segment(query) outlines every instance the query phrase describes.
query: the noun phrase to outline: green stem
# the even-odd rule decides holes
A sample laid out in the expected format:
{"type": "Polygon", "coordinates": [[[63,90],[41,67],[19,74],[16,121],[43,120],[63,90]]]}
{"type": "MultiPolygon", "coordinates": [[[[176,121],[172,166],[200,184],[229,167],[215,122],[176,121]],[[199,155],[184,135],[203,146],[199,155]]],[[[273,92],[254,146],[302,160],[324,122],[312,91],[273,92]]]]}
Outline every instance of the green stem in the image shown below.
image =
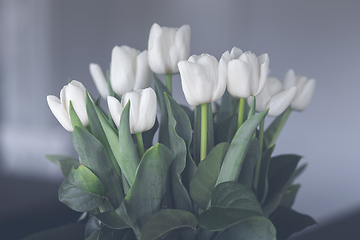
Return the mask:
{"type": "Polygon", "coordinates": [[[237,128],[239,129],[243,122],[244,116],[245,102],[245,98],[240,98],[239,103],[239,108],[238,119],[238,123],[237,128]]]}
{"type": "Polygon", "coordinates": [[[256,165],[254,181],[254,187],[256,191],[258,187],[259,178],[260,174],[261,163],[263,147],[264,128],[264,125],[265,119],[260,123],[259,134],[260,152],[258,160],[256,165]]]}
{"type": "Polygon", "coordinates": [[[138,144],[140,159],[141,159],[144,153],[144,147],[142,133],[136,133],[138,144]]]}
{"type": "Polygon", "coordinates": [[[201,161],[206,158],[207,152],[207,103],[203,103],[202,105],[201,103],[201,146],[200,157],[200,161],[201,161]]]}
{"type": "Polygon", "coordinates": [[[285,111],[284,115],[285,114],[281,120],[281,121],[278,128],[277,129],[268,147],[270,147],[274,145],[280,133],[288,118],[291,112],[291,108],[290,107],[285,111]]]}
{"type": "Polygon", "coordinates": [[[172,95],[172,87],[171,74],[166,74],[166,86],[170,94],[171,97],[172,95]]]}

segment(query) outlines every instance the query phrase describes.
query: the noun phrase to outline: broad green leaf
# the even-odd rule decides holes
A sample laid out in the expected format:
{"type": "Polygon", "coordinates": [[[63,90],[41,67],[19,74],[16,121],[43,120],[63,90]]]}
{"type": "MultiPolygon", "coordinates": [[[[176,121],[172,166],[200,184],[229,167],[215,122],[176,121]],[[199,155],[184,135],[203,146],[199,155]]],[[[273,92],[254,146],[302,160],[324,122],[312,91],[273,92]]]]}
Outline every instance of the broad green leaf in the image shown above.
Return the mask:
{"type": "Polygon", "coordinates": [[[210,231],[205,229],[201,227],[200,227],[197,234],[196,235],[196,239],[199,240],[206,240],[213,239],[214,234],[218,233],[214,231],[210,231]]]}
{"type": "Polygon", "coordinates": [[[72,103],[70,100],[69,112],[72,126],[74,127],[75,126],[83,128],[83,125],[76,112],[73,107],[72,103]]]}
{"type": "Polygon", "coordinates": [[[307,163],[303,164],[296,169],[290,178],[287,184],[287,186],[288,186],[292,185],[295,179],[306,169],[307,165],[307,163]]]}
{"type": "Polygon", "coordinates": [[[130,228],[123,220],[118,214],[116,211],[107,211],[109,212],[105,212],[94,215],[94,217],[95,217],[108,227],[112,229],[119,229],[130,228]]]}
{"type": "Polygon", "coordinates": [[[104,148],[100,142],[92,135],[88,132],[81,128],[75,127],[72,135],[73,143],[75,149],[79,155],[80,163],[83,164],[91,170],[101,181],[106,189],[106,196],[114,208],[118,207],[124,197],[122,190],[121,180],[116,174],[107,156],[104,148]]]}
{"type": "Polygon", "coordinates": [[[227,90],[226,90],[223,95],[221,99],[221,103],[219,111],[219,113],[217,116],[217,123],[221,123],[225,120],[232,116],[233,108],[233,99],[227,90]]]}
{"type": "Polygon", "coordinates": [[[100,197],[104,197],[105,193],[105,189],[100,179],[93,173],[92,173],[90,169],[83,165],[80,165],[77,169],[73,168],[71,170],[67,178],[70,183],[76,187],[86,192],[100,197]]]}
{"type": "Polygon", "coordinates": [[[238,182],[247,186],[250,190],[253,184],[253,180],[254,170],[258,159],[260,154],[260,147],[259,142],[255,136],[254,135],[251,141],[250,146],[246,154],[242,168],[239,175],[238,182]]]}
{"type": "Polygon", "coordinates": [[[168,148],[161,144],[157,144],[146,151],[140,163],[134,183],[125,197],[124,201],[127,213],[131,221],[131,227],[136,228],[140,230],[149,217],[160,209],[162,199],[165,192],[168,179],[168,171],[173,159],[173,154],[168,148]]]}
{"type": "Polygon", "coordinates": [[[271,158],[269,167],[268,176],[269,186],[267,199],[271,199],[274,196],[281,192],[286,185],[296,168],[301,156],[295,155],[282,155],[271,158]]]}
{"type": "MultiPolygon", "coordinates": [[[[248,118],[252,117],[255,113],[256,99],[254,95],[252,105],[248,112],[247,117],[248,118]]],[[[247,105],[246,103],[245,105],[247,105]]]]}
{"type": "Polygon", "coordinates": [[[219,233],[214,239],[215,240],[272,240],[276,240],[276,230],[274,226],[268,218],[256,216],[247,219],[219,233]]]}
{"type": "Polygon", "coordinates": [[[100,234],[100,229],[97,230],[92,233],[92,234],[85,238],[87,239],[84,240],[97,240],[98,238],[99,232],[100,234]]]}
{"type": "Polygon", "coordinates": [[[136,172],[140,161],[139,155],[134,144],[130,130],[130,100],[123,110],[120,121],[119,130],[119,157],[117,159],[122,171],[126,178],[131,187],[135,179],[136,172]]]}
{"type": "Polygon", "coordinates": [[[48,230],[36,233],[29,236],[21,240],[50,240],[48,239],[55,240],[73,240],[84,239],[84,230],[85,224],[79,223],[71,223],[65,225],[48,230]]]}
{"type": "Polygon", "coordinates": [[[252,138],[256,128],[264,118],[266,115],[267,111],[254,115],[243,123],[236,133],[225,156],[219,175],[216,185],[217,185],[223,182],[232,181],[236,181],[240,172],[248,149],[252,138]]]}
{"type": "Polygon", "coordinates": [[[100,197],[86,192],[78,188],[73,185],[66,179],[65,179],[60,186],[59,189],[58,196],[59,194],[59,200],[70,208],[76,211],[81,212],[85,212],[90,211],[98,207],[105,199],[104,197],[100,197]]]}
{"type": "Polygon", "coordinates": [[[223,121],[215,127],[214,134],[215,144],[218,144],[222,142],[226,142],[230,143],[236,131],[237,123],[237,116],[232,116],[227,119],[223,121]]]}
{"type": "Polygon", "coordinates": [[[189,120],[186,114],[173,98],[165,94],[165,99],[168,116],[169,135],[170,143],[171,150],[174,155],[174,159],[171,165],[171,172],[170,176],[171,180],[171,187],[170,187],[172,195],[175,208],[189,211],[192,212],[192,203],[188,192],[182,183],[181,174],[185,168],[186,165],[187,149],[185,138],[189,144],[191,141],[191,125],[189,120]]]}
{"type": "Polygon", "coordinates": [[[226,142],[219,144],[213,148],[203,161],[200,162],[196,172],[190,183],[190,193],[191,197],[198,206],[205,210],[208,206],[211,196],[213,190],[215,186],[223,159],[230,145],[226,142]]]}
{"type": "Polygon", "coordinates": [[[285,188],[283,197],[282,198],[280,204],[281,205],[288,208],[291,208],[295,201],[295,198],[298,191],[300,187],[300,184],[295,184],[297,185],[292,185],[285,188]]]}
{"type": "Polygon", "coordinates": [[[311,217],[307,215],[301,214],[291,209],[281,206],[279,206],[269,217],[269,218],[276,228],[277,230],[277,239],[279,240],[283,240],[287,239],[293,234],[301,231],[307,227],[316,224],[316,221],[311,217]]]}
{"type": "MultiPolygon", "coordinates": [[[[194,111],[192,110],[187,106],[180,104],[179,104],[180,106],[184,111],[188,117],[190,121],[190,123],[194,124],[193,123],[194,119],[194,111]]],[[[191,126],[193,127],[193,125],[191,126]]]]}
{"type": "Polygon", "coordinates": [[[107,227],[108,226],[103,226],[100,231],[98,236],[97,240],[119,240],[123,239],[128,230],[124,229],[119,229],[121,230],[116,229],[112,229],[107,227]]]}
{"type": "Polygon", "coordinates": [[[199,221],[199,225],[203,227],[208,230],[213,230],[220,231],[225,229],[248,218],[255,216],[262,216],[262,211],[260,206],[254,193],[248,188],[244,185],[234,182],[226,182],[218,185],[213,191],[211,199],[211,208],[207,210],[199,216],[198,221],[199,221]]]}
{"type": "Polygon", "coordinates": [[[183,228],[191,228],[195,229],[197,225],[197,220],[195,216],[190,212],[182,210],[176,209],[163,209],[151,216],[146,223],[145,223],[141,232],[141,240],[155,240],[167,234],[173,230],[183,228]]]}
{"type": "Polygon", "coordinates": [[[275,211],[280,204],[281,201],[284,194],[284,192],[280,192],[271,198],[266,200],[263,205],[263,212],[265,217],[267,217],[274,211],[275,211]]]}
{"type": "Polygon", "coordinates": [[[155,90],[157,97],[157,101],[159,105],[160,111],[160,116],[159,137],[159,143],[161,143],[167,147],[170,148],[169,132],[168,121],[168,117],[166,108],[165,97],[164,93],[171,95],[165,85],[158,78],[155,73],[153,74],[154,78],[154,82],[155,90]]]}
{"type": "Polygon", "coordinates": [[[267,128],[264,133],[264,140],[267,146],[270,147],[275,144],[276,141],[280,132],[282,129],[291,111],[291,109],[289,108],[282,113],[282,114],[275,118],[272,122],[267,128]]]}
{"type": "Polygon", "coordinates": [[[94,105],[92,101],[87,94],[86,103],[86,109],[91,129],[91,133],[99,140],[104,147],[107,155],[116,173],[120,178],[121,174],[120,168],[116,161],[115,157],[112,151],[109,143],[105,133],[99,119],[95,109],[96,109],[100,112],[101,111],[99,107],[95,104],[94,105]]]}
{"type": "Polygon", "coordinates": [[[69,177],[68,176],[72,168],[77,168],[80,164],[78,160],[74,158],[62,155],[46,155],[46,158],[52,162],[60,168],[62,172],[65,177],[69,177]]]}
{"type": "Polygon", "coordinates": [[[97,239],[98,234],[100,226],[99,222],[95,217],[91,216],[90,216],[87,221],[85,227],[85,238],[87,239],[91,237],[92,234],[95,240],[96,239],[97,239]]]}
{"type": "Polygon", "coordinates": [[[257,189],[257,195],[260,202],[262,204],[265,200],[267,196],[268,192],[268,174],[271,156],[275,148],[275,145],[274,145],[268,149],[263,153],[261,161],[260,171],[257,189]]]}

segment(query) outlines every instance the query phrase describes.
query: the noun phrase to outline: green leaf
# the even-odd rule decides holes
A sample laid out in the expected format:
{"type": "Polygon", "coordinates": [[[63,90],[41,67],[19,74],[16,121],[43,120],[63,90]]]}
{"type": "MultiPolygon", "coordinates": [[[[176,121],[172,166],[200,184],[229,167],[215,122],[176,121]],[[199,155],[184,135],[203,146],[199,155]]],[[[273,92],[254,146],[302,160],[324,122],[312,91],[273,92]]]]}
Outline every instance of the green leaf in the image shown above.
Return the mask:
{"type": "Polygon", "coordinates": [[[100,112],[102,111],[101,110],[97,105],[92,102],[88,95],[87,94],[86,103],[86,109],[91,129],[91,133],[99,140],[104,147],[107,155],[116,173],[120,178],[121,174],[121,171],[118,164],[117,163],[114,155],[112,151],[109,143],[105,133],[98,117],[97,113],[95,109],[96,109],[100,112]]]}
{"type": "Polygon", "coordinates": [[[69,111],[71,122],[73,127],[75,126],[83,128],[83,125],[76,112],[73,107],[71,100],[70,102],[69,111]]]}
{"type": "Polygon", "coordinates": [[[123,220],[116,211],[109,211],[101,213],[94,215],[94,217],[95,217],[108,227],[112,229],[119,229],[130,228],[123,220]]]}
{"type": "Polygon", "coordinates": [[[232,116],[233,106],[233,102],[234,102],[231,96],[227,90],[226,90],[223,95],[221,99],[221,103],[219,111],[219,113],[217,116],[217,123],[221,123],[232,116]]]}
{"type": "Polygon", "coordinates": [[[311,217],[307,215],[301,214],[291,209],[281,206],[279,206],[270,216],[269,218],[276,228],[277,230],[277,239],[279,240],[283,240],[287,239],[293,234],[301,231],[307,227],[316,224],[316,221],[311,217]]]}
{"type": "Polygon", "coordinates": [[[258,184],[257,193],[258,198],[261,204],[264,202],[267,196],[268,192],[268,174],[271,156],[275,148],[275,145],[274,145],[268,149],[263,153],[261,161],[260,171],[258,184]]]}
{"type": "Polygon", "coordinates": [[[169,135],[170,143],[171,150],[174,155],[174,159],[171,165],[171,172],[170,176],[171,180],[171,190],[175,207],[175,208],[189,211],[192,212],[192,203],[188,192],[184,186],[181,179],[181,174],[185,168],[186,165],[187,149],[188,151],[185,141],[190,144],[192,131],[190,122],[186,114],[180,106],[176,102],[173,98],[165,94],[165,99],[168,116],[169,135]]]}
{"type": "Polygon", "coordinates": [[[127,194],[124,200],[127,213],[131,221],[131,227],[136,228],[140,230],[149,217],[160,209],[162,199],[165,192],[168,178],[168,171],[173,158],[173,154],[168,148],[161,144],[157,144],[146,151],[140,163],[134,183],[127,194]]]}
{"type": "Polygon", "coordinates": [[[247,118],[248,118],[252,117],[255,113],[256,99],[254,95],[252,105],[248,112],[247,118]]]}
{"type": "Polygon", "coordinates": [[[265,217],[267,217],[274,211],[275,211],[280,204],[281,201],[284,194],[284,192],[280,192],[271,198],[266,200],[264,204],[263,205],[263,212],[265,217]]]}
{"type": "Polygon", "coordinates": [[[135,179],[136,172],[140,161],[140,158],[133,141],[131,136],[129,118],[130,120],[130,100],[123,110],[120,121],[119,130],[119,156],[117,159],[122,171],[124,174],[131,187],[135,179]]]}
{"type": "Polygon", "coordinates": [[[80,189],[86,192],[97,196],[102,197],[105,195],[105,189],[102,183],[98,177],[94,174],[92,173],[90,169],[83,165],[80,165],[77,169],[73,168],[68,176],[68,179],[71,184],[80,189]]]}
{"type": "Polygon", "coordinates": [[[46,158],[52,162],[60,168],[62,172],[65,177],[69,177],[68,176],[72,168],[77,168],[80,164],[78,160],[74,158],[62,155],[46,155],[46,158]]]}
{"type": "Polygon", "coordinates": [[[230,145],[226,142],[218,144],[215,148],[213,148],[203,161],[200,162],[196,172],[190,183],[190,193],[191,197],[198,206],[205,210],[208,206],[211,196],[213,190],[219,174],[220,170],[221,164],[228,149],[230,145]]]}
{"type": "Polygon", "coordinates": [[[76,211],[81,212],[85,212],[90,211],[96,208],[103,203],[103,202],[105,198],[94,195],[86,192],[78,188],[73,185],[66,179],[65,179],[60,186],[59,189],[58,196],[59,194],[59,200],[70,208],[76,211]]]}
{"type": "Polygon", "coordinates": [[[71,223],[65,225],[48,230],[36,233],[22,239],[23,240],[50,240],[48,239],[55,240],[73,240],[84,239],[84,229],[85,225],[81,223],[71,223]]]}
{"type": "Polygon", "coordinates": [[[276,230],[273,224],[267,218],[255,216],[245,220],[219,233],[214,239],[215,240],[268,240],[272,240],[276,239],[276,230]]]}
{"type": "Polygon", "coordinates": [[[241,170],[244,160],[245,156],[256,128],[264,118],[266,115],[267,111],[254,115],[243,123],[236,133],[225,156],[219,175],[216,185],[217,185],[223,182],[230,181],[236,181],[241,170]]]}
{"type": "Polygon", "coordinates": [[[151,216],[146,223],[145,223],[141,232],[141,236],[140,240],[155,240],[167,234],[173,230],[183,228],[191,228],[195,229],[197,225],[197,220],[195,216],[190,212],[182,210],[176,209],[163,209],[151,216]]]}
{"type": "Polygon", "coordinates": [[[296,169],[288,181],[287,186],[290,186],[298,176],[302,174],[302,172],[306,169],[307,165],[307,163],[303,164],[296,169]]]}
{"type": "Polygon", "coordinates": [[[117,240],[124,239],[125,236],[128,231],[129,230],[124,229],[120,229],[120,230],[108,228],[107,226],[103,226],[100,231],[98,236],[97,240],[117,240]]]}
{"type": "Polygon", "coordinates": [[[215,127],[214,134],[215,144],[218,144],[222,142],[226,142],[230,143],[237,129],[237,116],[232,116],[227,119],[223,121],[218,125],[215,127]]]}
{"type": "Polygon", "coordinates": [[[116,174],[107,156],[104,148],[100,142],[92,135],[88,132],[81,128],[75,127],[72,135],[73,143],[75,149],[79,155],[80,163],[83,164],[91,170],[101,181],[106,189],[106,196],[109,200],[113,207],[113,208],[117,208],[120,204],[124,197],[122,190],[121,180],[116,174]]]}
{"type": "Polygon", "coordinates": [[[254,193],[248,188],[244,185],[234,182],[224,182],[215,187],[212,194],[211,201],[211,208],[207,210],[199,216],[198,220],[200,225],[201,226],[208,230],[220,231],[225,229],[248,218],[255,216],[262,216],[262,211],[260,206],[254,193]]]}
{"type": "Polygon", "coordinates": [[[159,142],[169,148],[170,148],[169,132],[168,121],[168,117],[166,107],[165,97],[164,93],[171,95],[166,87],[157,77],[155,73],[153,74],[154,78],[154,82],[155,90],[157,98],[157,101],[159,105],[160,111],[160,117],[159,138],[159,142]]]}
{"type": "Polygon", "coordinates": [[[271,158],[269,168],[268,175],[269,183],[268,194],[267,199],[271,199],[274,196],[281,192],[286,185],[296,168],[298,163],[301,158],[301,156],[295,155],[282,155],[271,158]]]}
{"type": "Polygon", "coordinates": [[[264,140],[266,144],[266,146],[271,147],[276,142],[277,138],[285,123],[291,111],[290,107],[289,109],[285,110],[282,114],[275,118],[272,122],[267,128],[264,133],[264,140]]]}
{"type": "Polygon", "coordinates": [[[283,197],[282,198],[280,204],[281,205],[288,208],[291,208],[295,201],[295,198],[298,191],[300,187],[300,184],[295,184],[297,185],[292,185],[285,188],[283,197]]]}
{"type": "Polygon", "coordinates": [[[153,139],[155,134],[159,127],[159,123],[157,119],[157,117],[154,126],[149,130],[142,133],[144,145],[145,150],[149,148],[153,145],[153,139]]]}
{"type": "Polygon", "coordinates": [[[238,182],[247,186],[250,190],[253,184],[253,180],[254,170],[258,159],[260,154],[260,146],[259,142],[255,136],[254,135],[250,143],[250,146],[245,157],[243,165],[239,175],[238,182]]]}
{"type": "Polygon", "coordinates": [[[100,227],[99,222],[95,217],[91,216],[90,216],[87,221],[85,227],[85,238],[87,239],[91,237],[92,234],[94,236],[92,237],[96,240],[97,240],[97,238],[99,230],[100,227]],[[96,232],[98,233],[95,233],[96,232]]]}
{"type": "Polygon", "coordinates": [[[97,230],[92,233],[92,234],[85,238],[87,239],[84,240],[97,240],[98,238],[99,232],[100,234],[100,229],[97,230]]]}

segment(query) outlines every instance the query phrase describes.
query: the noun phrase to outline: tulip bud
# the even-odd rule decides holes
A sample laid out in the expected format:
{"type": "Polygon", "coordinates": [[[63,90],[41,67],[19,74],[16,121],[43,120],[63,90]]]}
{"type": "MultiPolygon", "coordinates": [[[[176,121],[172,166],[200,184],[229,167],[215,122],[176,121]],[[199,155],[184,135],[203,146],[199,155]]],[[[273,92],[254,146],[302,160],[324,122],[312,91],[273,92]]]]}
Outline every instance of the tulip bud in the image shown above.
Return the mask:
{"type": "Polygon", "coordinates": [[[156,117],[157,105],[156,94],[152,88],[145,88],[147,89],[130,92],[123,95],[121,102],[119,102],[116,98],[109,96],[107,99],[109,110],[114,121],[117,127],[119,127],[121,115],[123,110],[128,102],[130,100],[130,120],[129,118],[131,134],[140,133],[148,130],[152,128],[155,123],[156,117]]]}
{"type": "Polygon", "coordinates": [[[170,74],[179,72],[177,64],[181,61],[189,59],[190,53],[190,25],[184,25],[179,28],[175,28],[161,27],[158,24],[154,23],[151,28],[149,36],[148,46],[149,56],[149,64],[152,71],[158,74],[170,74]]]}
{"type": "Polygon", "coordinates": [[[290,105],[291,109],[298,111],[302,111],[306,109],[310,103],[314,93],[315,87],[315,80],[313,79],[309,79],[309,81],[306,77],[302,76],[296,76],[294,71],[291,69],[286,73],[284,81],[284,88],[285,90],[295,86],[299,89],[294,99],[290,105]]]}
{"type": "Polygon", "coordinates": [[[71,123],[70,116],[70,101],[83,126],[85,127],[89,125],[89,122],[86,110],[86,90],[82,83],[81,83],[73,79],[70,83],[63,87],[60,93],[60,100],[55,96],[51,95],[47,96],[47,101],[50,108],[55,117],[57,118],[60,123],[66,130],[71,132],[73,131],[73,127],[71,123]]]}
{"type": "MultiPolygon", "coordinates": [[[[289,107],[295,96],[297,92],[297,87],[292,87],[286,90],[284,90],[281,82],[277,78],[269,77],[266,82],[263,91],[259,95],[255,96],[256,100],[256,112],[262,112],[269,108],[267,116],[274,117],[278,116],[289,107]]],[[[249,105],[251,105],[254,97],[248,97],[247,100],[249,105]]]]}
{"type": "Polygon", "coordinates": [[[230,59],[231,59],[228,63],[227,88],[230,94],[235,97],[242,98],[247,98],[251,96],[255,96],[259,94],[263,90],[268,75],[269,67],[269,59],[267,54],[263,54],[257,58],[255,54],[248,51],[244,53],[238,48],[234,47],[231,51],[230,55],[230,59]]]}
{"type": "Polygon", "coordinates": [[[195,106],[205,103],[213,102],[221,98],[225,91],[226,87],[226,82],[227,62],[229,58],[229,53],[225,52],[222,56],[219,63],[215,57],[208,54],[202,54],[201,56],[193,55],[186,61],[182,61],[178,63],[178,65],[181,77],[182,87],[185,97],[187,101],[190,105],[195,106]]]}
{"type": "Polygon", "coordinates": [[[109,91],[108,84],[100,66],[99,65],[94,63],[90,63],[89,67],[90,73],[92,77],[97,89],[101,96],[102,97],[106,99],[109,95],[109,91]]]}
{"type": "Polygon", "coordinates": [[[121,96],[127,92],[130,92],[139,89],[143,89],[149,87],[151,83],[151,72],[148,63],[148,53],[147,49],[142,52],[130,47],[126,46],[120,46],[122,47],[115,46],[112,51],[111,61],[110,68],[110,80],[112,88],[114,92],[121,96]]]}

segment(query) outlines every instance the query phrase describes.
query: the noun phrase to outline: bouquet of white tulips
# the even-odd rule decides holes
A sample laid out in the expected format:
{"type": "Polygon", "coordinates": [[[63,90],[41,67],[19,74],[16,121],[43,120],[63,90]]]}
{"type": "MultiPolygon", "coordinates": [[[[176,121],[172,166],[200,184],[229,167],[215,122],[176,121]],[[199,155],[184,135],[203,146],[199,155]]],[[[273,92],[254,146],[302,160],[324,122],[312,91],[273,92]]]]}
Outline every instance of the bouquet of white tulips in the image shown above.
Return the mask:
{"type": "Polygon", "coordinates": [[[297,168],[301,156],[292,154],[272,157],[277,138],[292,110],[301,111],[309,106],[315,87],[315,80],[296,75],[292,69],[288,71],[282,84],[277,78],[269,77],[269,58],[267,54],[258,56],[235,47],[222,55],[219,61],[213,56],[208,54],[190,56],[190,28],[187,24],[179,28],[168,28],[154,24],[151,29],[148,42],[148,50],[141,52],[128,46],[114,47],[111,57],[110,72],[105,76],[98,64],[90,64],[90,72],[100,93],[97,99],[91,96],[80,82],[73,80],[60,91],[60,99],[52,95],[47,98],[50,109],[63,127],[72,133],[73,145],[78,154],[78,159],[60,155],[47,155],[48,159],[59,165],[65,178],[59,189],[59,200],[73,210],[83,213],[81,221],[86,223],[83,239],[114,240],[154,240],[158,239],[175,240],[233,240],[237,239],[258,240],[287,239],[290,235],[316,223],[311,217],[298,213],[291,208],[300,185],[292,182],[304,170],[305,164],[297,168]],[[180,73],[182,87],[186,100],[191,107],[180,105],[172,97],[171,74],[180,73]],[[108,111],[100,108],[100,97],[107,99],[108,111]],[[265,116],[276,117],[268,127],[264,129],[265,116]],[[161,74],[165,75],[166,85],[157,76],[161,74]],[[158,143],[154,144],[154,134],[158,131],[158,143]],[[150,86],[153,78],[155,91],[150,86]]]}

